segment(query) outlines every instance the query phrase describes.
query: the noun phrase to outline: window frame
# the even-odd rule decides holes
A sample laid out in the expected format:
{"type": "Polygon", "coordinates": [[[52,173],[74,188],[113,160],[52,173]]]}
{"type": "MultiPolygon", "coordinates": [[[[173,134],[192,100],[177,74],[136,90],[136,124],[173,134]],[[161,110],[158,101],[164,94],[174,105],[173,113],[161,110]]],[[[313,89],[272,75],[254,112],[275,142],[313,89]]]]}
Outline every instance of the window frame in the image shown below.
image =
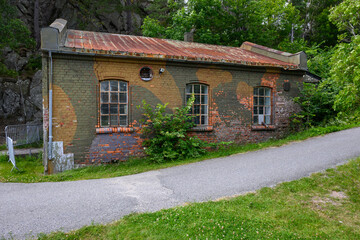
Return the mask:
{"type": "Polygon", "coordinates": [[[253,88],[253,94],[252,115],[252,125],[255,126],[267,126],[272,125],[274,124],[273,113],[273,90],[271,87],[263,86],[258,86],[253,88]],[[259,116],[263,116],[263,120],[261,123],[259,116]],[[263,104],[260,103],[260,98],[263,98],[263,104]],[[260,90],[263,89],[263,95],[261,95],[260,90]],[[269,99],[269,104],[265,104],[267,103],[266,99],[269,99]],[[268,116],[269,121],[267,123],[266,118],[268,116]],[[269,95],[266,94],[267,90],[269,90],[269,95]],[[267,111],[266,112],[266,108],[271,108],[267,111]],[[256,122],[255,117],[257,117],[257,121],[256,122]]]}
{"type": "Polygon", "coordinates": [[[105,79],[99,82],[99,90],[98,88],[99,96],[99,112],[98,110],[99,118],[99,122],[98,124],[100,128],[126,127],[129,125],[129,82],[119,79],[105,79]],[[117,101],[112,103],[111,99],[112,93],[117,93],[117,101]],[[108,116],[108,125],[103,125],[102,116],[108,116]],[[111,82],[117,82],[117,90],[111,90],[111,82]],[[111,116],[117,116],[117,124],[111,124],[111,116]],[[112,105],[117,104],[117,113],[112,113],[111,110],[112,105]],[[107,110],[108,113],[102,113],[102,105],[108,105],[107,110]],[[103,93],[108,93],[108,101],[103,101],[103,93]],[[108,90],[103,90],[102,85],[106,82],[108,82],[108,90]],[[121,101],[121,94],[125,93],[126,94],[125,98],[125,102],[121,101]],[[121,83],[125,83],[126,91],[122,90],[121,83]],[[124,113],[121,113],[121,105],[125,107],[124,113]],[[125,116],[125,122],[122,123],[121,116],[125,116]]]}
{"type": "Polygon", "coordinates": [[[209,85],[202,83],[190,83],[186,85],[185,90],[185,103],[187,103],[188,99],[194,94],[196,99],[196,94],[197,95],[199,96],[199,103],[196,103],[196,100],[191,108],[191,113],[188,115],[196,116],[193,120],[197,127],[207,126],[211,125],[209,123],[209,107],[210,99],[209,97],[210,89],[209,85]],[[195,94],[195,86],[200,86],[199,92],[195,94]],[[199,113],[195,113],[195,106],[199,106],[199,113]],[[205,104],[202,103],[202,97],[203,95],[207,103],[205,104]],[[201,92],[203,87],[207,87],[204,89],[206,89],[205,93],[201,92]],[[197,117],[199,117],[199,123],[195,122],[197,117]],[[188,87],[191,86],[191,92],[188,92],[188,87]],[[206,109],[206,113],[202,113],[202,109],[206,109]],[[204,121],[202,120],[202,116],[205,116],[204,121]]]}

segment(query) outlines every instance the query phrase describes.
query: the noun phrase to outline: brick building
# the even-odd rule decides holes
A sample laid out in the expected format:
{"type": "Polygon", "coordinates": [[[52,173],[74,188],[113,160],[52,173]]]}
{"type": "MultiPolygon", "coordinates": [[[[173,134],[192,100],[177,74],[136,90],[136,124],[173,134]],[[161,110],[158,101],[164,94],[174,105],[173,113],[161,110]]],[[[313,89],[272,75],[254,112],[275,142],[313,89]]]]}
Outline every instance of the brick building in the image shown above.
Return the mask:
{"type": "Polygon", "coordinates": [[[144,37],[82,31],[67,29],[67,21],[59,19],[48,27],[42,29],[41,35],[43,58],[44,161],[46,171],[50,173],[66,170],[78,165],[96,164],[106,162],[126,160],[128,156],[139,154],[142,150],[140,134],[142,112],[137,107],[143,99],[152,105],[168,103],[169,110],[184,105],[187,97],[194,94],[195,102],[192,112],[196,116],[195,121],[197,125],[190,133],[209,141],[232,141],[240,143],[261,141],[283,135],[289,129],[289,116],[300,109],[291,99],[298,95],[303,82],[311,80],[307,71],[306,56],[303,52],[292,54],[271,49],[248,42],[243,43],[239,48],[144,37]]]}

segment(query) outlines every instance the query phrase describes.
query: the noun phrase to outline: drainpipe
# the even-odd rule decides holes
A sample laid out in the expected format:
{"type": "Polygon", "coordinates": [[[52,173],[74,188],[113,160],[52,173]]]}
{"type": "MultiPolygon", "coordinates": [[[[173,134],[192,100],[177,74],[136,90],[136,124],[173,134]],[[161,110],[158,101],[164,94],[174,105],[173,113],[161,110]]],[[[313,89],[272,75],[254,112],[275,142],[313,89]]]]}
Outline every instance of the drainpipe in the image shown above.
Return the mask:
{"type": "Polygon", "coordinates": [[[49,151],[48,158],[51,159],[52,159],[52,138],[53,140],[52,131],[52,106],[53,96],[52,91],[53,85],[52,87],[53,81],[53,64],[52,53],[53,52],[49,51],[50,68],[49,75],[49,151]]]}

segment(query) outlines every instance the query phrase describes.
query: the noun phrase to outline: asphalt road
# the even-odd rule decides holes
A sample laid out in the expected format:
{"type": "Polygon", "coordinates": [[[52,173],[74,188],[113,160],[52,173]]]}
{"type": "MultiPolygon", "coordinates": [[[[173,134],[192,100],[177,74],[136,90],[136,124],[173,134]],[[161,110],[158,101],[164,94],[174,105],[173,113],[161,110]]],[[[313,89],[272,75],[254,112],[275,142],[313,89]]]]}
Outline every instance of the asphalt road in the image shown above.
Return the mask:
{"type": "Polygon", "coordinates": [[[94,223],[106,223],[119,219],[125,215],[135,212],[148,212],[180,205],[189,202],[198,202],[217,199],[222,197],[235,195],[283,182],[301,178],[310,174],[345,163],[349,159],[360,156],[360,128],[351,129],[314,138],[301,142],[296,142],[281,147],[268,149],[195,163],[161,170],[117,178],[68,182],[23,184],[19,183],[0,183],[0,237],[10,238],[11,236],[17,239],[28,238],[42,232],[46,233],[58,230],[67,231],[94,223]]]}

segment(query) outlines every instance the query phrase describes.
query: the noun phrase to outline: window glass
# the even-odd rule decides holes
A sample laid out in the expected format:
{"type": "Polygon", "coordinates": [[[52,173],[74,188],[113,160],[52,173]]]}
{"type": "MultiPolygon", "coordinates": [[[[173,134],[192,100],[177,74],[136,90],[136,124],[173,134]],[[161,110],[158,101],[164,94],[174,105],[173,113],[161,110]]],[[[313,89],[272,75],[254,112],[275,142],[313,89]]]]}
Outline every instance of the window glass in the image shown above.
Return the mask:
{"type": "Polygon", "coordinates": [[[113,93],[115,92],[111,92],[110,95],[111,97],[110,98],[112,103],[117,103],[118,101],[118,92],[113,93]]]}
{"type": "Polygon", "coordinates": [[[191,108],[190,114],[194,116],[193,120],[195,124],[200,125],[208,125],[208,87],[207,85],[199,84],[190,84],[186,86],[186,101],[188,101],[191,96],[194,95],[195,99],[192,109],[191,108]]]}
{"type": "Polygon", "coordinates": [[[104,102],[105,103],[109,101],[109,93],[105,92],[102,92],[101,95],[101,102],[104,102]]]}
{"type": "Polygon", "coordinates": [[[127,82],[123,81],[113,80],[109,80],[107,81],[102,81],[100,84],[100,125],[104,127],[113,126],[126,126],[128,121],[128,114],[127,110],[128,98],[127,100],[128,92],[128,86],[127,82]]]}
{"type": "Polygon", "coordinates": [[[253,103],[253,124],[257,125],[270,124],[271,124],[271,122],[272,116],[271,118],[272,113],[271,109],[272,105],[271,100],[272,102],[271,95],[271,89],[266,87],[255,87],[253,93],[254,93],[253,98],[254,102],[253,103]]]}
{"type": "Polygon", "coordinates": [[[101,91],[108,91],[109,89],[109,81],[105,81],[101,82],[101,91]]]}
{"type": "Polygon", "coordinates": [[[118,91],[118,82],[116,81],[110,81],[110,90],[113,91],[118,91]]]}

